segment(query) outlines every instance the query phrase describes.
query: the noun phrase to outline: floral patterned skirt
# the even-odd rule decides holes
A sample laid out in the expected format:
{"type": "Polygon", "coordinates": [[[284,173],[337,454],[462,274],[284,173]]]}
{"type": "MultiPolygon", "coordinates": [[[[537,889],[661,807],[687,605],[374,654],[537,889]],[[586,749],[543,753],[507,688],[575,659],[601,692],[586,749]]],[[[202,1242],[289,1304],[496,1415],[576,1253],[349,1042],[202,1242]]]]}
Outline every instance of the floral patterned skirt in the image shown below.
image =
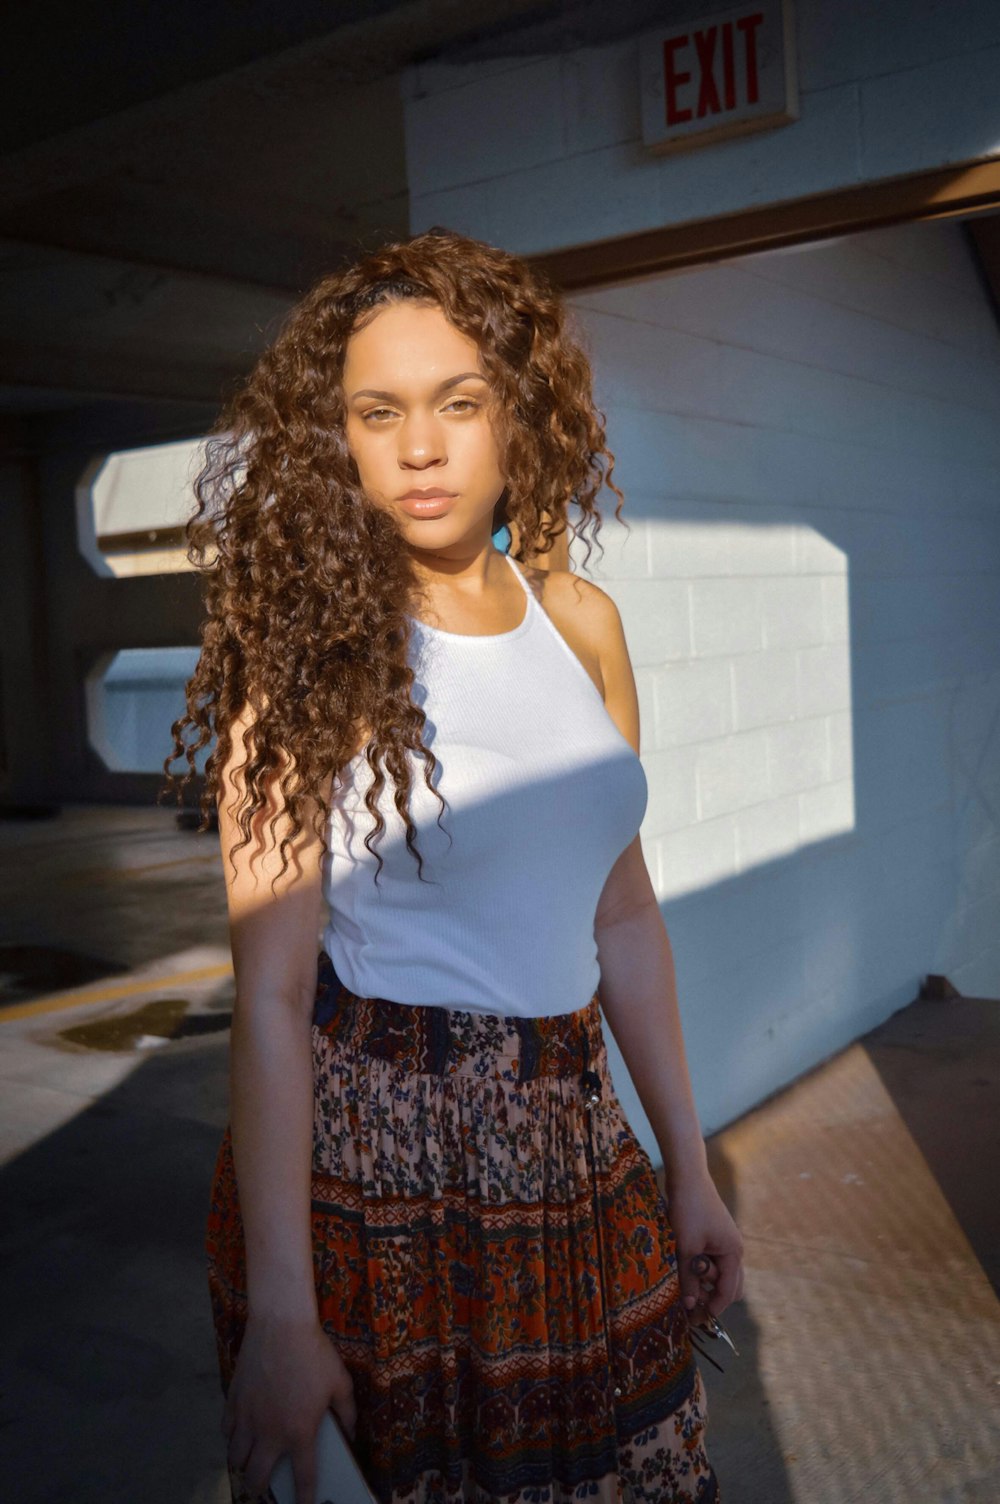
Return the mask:
{"type": "MultiPolygon", "coordinates": [[[[532,1019],[359,997],[342,985],[325,950],[320,952],[313,1023],[314,1107],[311,1216],[315,1277],[321,1321],[352,1375],[357,1412],[354,1448],[375,1497],[385,1504],[717,1504],[722,1494],[705,1449],[707,1400],[680,1294],[675,1239],[650,1160],[625,1117],[610,1077],[597,993],[577,1011],[532,1019]]],[[[227,1393],[246,1320],[245,1250],[228,1125],[214,1167],[206,1240],[209,1285],[223,1391],[227,1393]]],[[[234,1469],[229,1470],[233,1501],[249,1499],[234,1469]]]]}

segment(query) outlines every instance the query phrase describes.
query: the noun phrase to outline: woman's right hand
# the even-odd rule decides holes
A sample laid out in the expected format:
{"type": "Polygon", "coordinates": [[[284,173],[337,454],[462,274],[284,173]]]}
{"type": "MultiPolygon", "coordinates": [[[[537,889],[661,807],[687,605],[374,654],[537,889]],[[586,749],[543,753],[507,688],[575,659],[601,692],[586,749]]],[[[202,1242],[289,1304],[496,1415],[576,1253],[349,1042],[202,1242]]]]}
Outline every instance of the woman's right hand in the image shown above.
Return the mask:
{"type": "Polygon", "coordinates": [[[227,1462],[242,1472],[246,1487],[252,1496],[263,1495],[279,1457],[288,1452],[293,1470],[297,1504],[315,1504],[316,1447],[319,1424],[327,1407],[335,1411],[349,1437],[353,1440],[357,1418],[352,1377],[336,1347],[317,1319],[292,1319],[251,1315],[245,1328],[224,1409],[222,1431],[228,1439],[227,1462]]]}

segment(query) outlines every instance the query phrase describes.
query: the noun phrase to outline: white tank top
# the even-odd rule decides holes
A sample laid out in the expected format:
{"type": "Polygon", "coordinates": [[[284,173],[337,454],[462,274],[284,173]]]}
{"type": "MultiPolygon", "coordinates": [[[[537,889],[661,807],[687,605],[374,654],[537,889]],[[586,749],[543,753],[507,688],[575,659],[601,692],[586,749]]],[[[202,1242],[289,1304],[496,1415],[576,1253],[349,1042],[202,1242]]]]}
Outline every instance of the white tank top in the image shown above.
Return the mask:
{"type": "Polygon", "coordinates": [[[413,698],[427,713],[422,739],[440,762],[433,781],[448,803],[444,811],[425,784],[423,756],[407,754],[413,783],[409,807],[424,864],[422,881],[405,842],[405,825],[392,803],[393,779],[388,775],[378,804],[387,827],[373,841],[385,862],[375,886],[376,860],[363,843],[376,824],[362,800],[374,777],[361,751],[349,762],[333,795],[322,881],[330,913],[322,941],[340,979],[358,995],[526,1017],[569,1012],[587,1004],[600,980],[594,924],[597,902],[612,864],[639,831],[649,793],[640,759],[615,725],[595,684],[538,601],[512,557],[503,554],[525,589],[526,613],[517,628],[480,637],[444,631],[412,618],[413,698]]]}

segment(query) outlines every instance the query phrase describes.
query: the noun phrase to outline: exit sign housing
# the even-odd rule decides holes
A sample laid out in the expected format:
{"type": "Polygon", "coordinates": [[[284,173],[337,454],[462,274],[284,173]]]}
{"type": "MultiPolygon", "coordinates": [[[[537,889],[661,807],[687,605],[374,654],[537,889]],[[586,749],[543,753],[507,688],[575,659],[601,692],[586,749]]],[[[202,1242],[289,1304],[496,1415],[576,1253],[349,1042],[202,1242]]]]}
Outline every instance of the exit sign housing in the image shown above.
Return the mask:
{"type": "Polygon", "coordinates": [[[734,135],[777,126],[799,118],[792,0],[763,0],[758,4],[751,4],[645,32],[639,37],[640,79],[644,144],[655,154],[686,150],[734,135]]]}

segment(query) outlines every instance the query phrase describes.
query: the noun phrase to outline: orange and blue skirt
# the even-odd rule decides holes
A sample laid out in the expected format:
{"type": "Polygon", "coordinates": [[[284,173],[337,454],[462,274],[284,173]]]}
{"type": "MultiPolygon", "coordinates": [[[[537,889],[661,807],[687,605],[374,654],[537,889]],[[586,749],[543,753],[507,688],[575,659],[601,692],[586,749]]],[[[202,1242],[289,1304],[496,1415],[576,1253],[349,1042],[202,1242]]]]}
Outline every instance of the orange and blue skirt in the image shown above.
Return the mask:
{"type": "MultiPolygon", "coordinates": [[[[527,1018],[359,996],[346,987],[321,951],[312,1024],[314,1072],[311,1215],[315,1284],[321,1321],[352,1376],[357,1415],[354,1449],[379,1504],[718,1504],[722,1493],[705,1449],[707,1400],[680,1291],[675,1237],[652,1165],[625,1116],[610,1076],[597,992],[576,1012],[527,1018]]],[[[229,1126],[215,1165],[206,1236],[209,1287],[223,1393],[228,1392],[247,1318],[245,1253],[229,1126]]],[[[236,1469],[229,1468],[233,1501],[248,1499],[236,1469]]]]}

